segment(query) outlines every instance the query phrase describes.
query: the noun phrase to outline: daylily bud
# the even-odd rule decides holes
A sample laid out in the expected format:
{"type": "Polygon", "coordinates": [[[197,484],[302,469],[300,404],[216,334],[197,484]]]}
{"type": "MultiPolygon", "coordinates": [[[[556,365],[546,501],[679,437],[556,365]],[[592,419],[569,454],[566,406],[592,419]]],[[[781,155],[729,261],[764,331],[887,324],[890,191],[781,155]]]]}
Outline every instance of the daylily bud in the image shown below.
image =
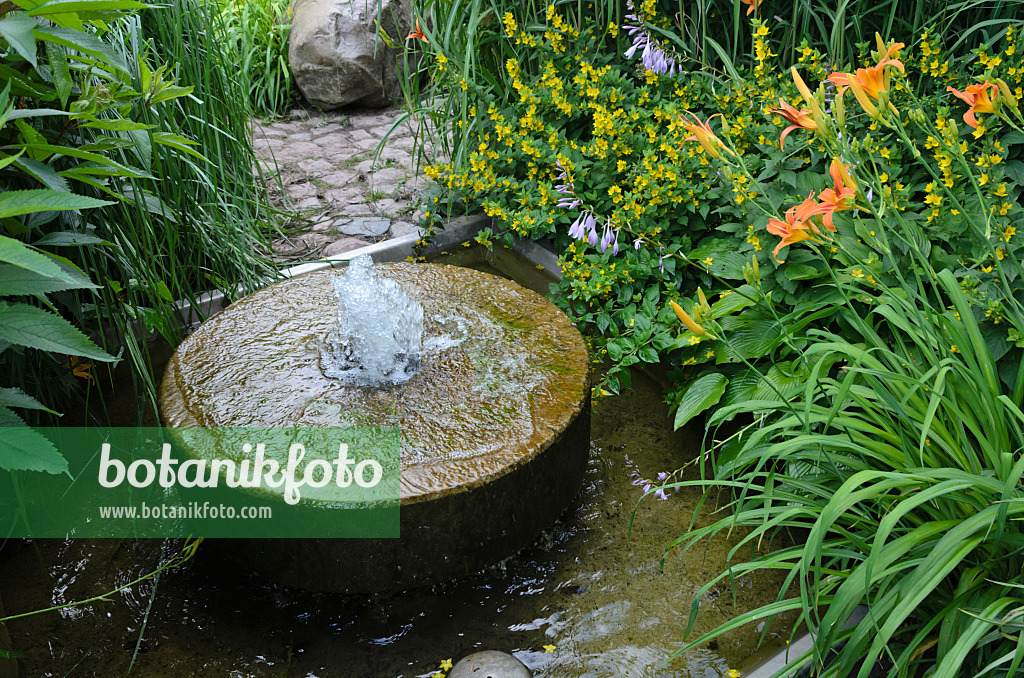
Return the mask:
{"type": "Polygon", "coordinates": [[[752,260],[752,268],[755,279],[760,283],[759,264],[757,257],[753,255],[752,260]]]}
{"type": "Polygon", "coordinates": [[[998,100],[1000,103],[1009,107],[1016,112],[1019,112],[1018,102],[1016,98],[1005,81],[1001,79],[996,79],[996,83],[998,86],[1000,93],[998,100]]]}
{"type": "Polygon", "coordinates": [[[697,292],[701,310],[706,314],[710,314],[710,306],[702,289],[699,286],[697,292]]]}
{"type": "Polygon", "coordinates": [[[680,321],[692,332],[698,336],[704,336],[708,333],[698,324],[674,301],[669,301],[670,305],[680,321]]]}
{"type": "Polygon", "coordinates": [[[845,105],[843,97],[836,97],[833,107],[840,130],[845,130],[845,105]]]}

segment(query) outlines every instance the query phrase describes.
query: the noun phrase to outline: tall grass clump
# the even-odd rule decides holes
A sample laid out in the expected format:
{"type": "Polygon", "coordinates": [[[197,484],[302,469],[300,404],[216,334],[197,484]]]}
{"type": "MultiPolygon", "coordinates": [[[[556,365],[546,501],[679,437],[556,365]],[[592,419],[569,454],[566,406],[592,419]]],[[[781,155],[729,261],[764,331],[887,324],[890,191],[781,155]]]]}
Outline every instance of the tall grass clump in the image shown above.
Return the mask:
{"type": "Polygon", "coordinates": [[[253,114],[267,117],[283,114],[299,96],[293,81],[288,60],[288,45],[292,8],[289,0],[223,0],[220,5],[220,20],[216,30],[226,43],[226,49],[232,58],[237,76],[243,80],[248,102],[253,114]]]}

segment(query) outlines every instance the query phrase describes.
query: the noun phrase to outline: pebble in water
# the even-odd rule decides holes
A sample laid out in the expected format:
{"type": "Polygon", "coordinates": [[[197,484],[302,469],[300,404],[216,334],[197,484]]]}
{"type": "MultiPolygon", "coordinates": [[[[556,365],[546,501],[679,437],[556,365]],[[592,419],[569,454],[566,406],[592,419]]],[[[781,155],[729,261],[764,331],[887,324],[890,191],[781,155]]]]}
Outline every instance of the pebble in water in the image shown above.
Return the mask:
{"type": "Polygon", "coordinates": [[[469,655],[458,662],[449,674],[449,678],[531,678],[530,672],[525,665],[512,655],[500,651],[488,650],[469,655]]]}

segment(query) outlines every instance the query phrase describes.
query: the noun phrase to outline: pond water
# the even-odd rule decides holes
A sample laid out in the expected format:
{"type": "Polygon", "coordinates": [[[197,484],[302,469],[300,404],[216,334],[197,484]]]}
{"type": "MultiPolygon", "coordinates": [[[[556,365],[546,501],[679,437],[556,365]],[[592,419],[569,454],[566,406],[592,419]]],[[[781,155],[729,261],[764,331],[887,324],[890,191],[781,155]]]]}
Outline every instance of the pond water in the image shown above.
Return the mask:
{"type": "MultiPolygon", "coordinates": [[[[643,489],[630,483],[632,471],[650,478],[694,460],[700,445],[699,434],[672,431],[658,383],[638,372],[629,393],[594,403],[590,462],[582,489],[566,513],[530,547],[494,567],[459,582],[387,596],[320,594],[282,587],[247,572],[220,556],[214,543],[201,544],[197,556],[180,568],[89,605],[38,615],[9,623],[14,649],[27,654],[21,663],[26,676],[228,676],[328,678],[425,678],[434,674],[443,659],[457,659],[477,649],[497,649],[515,654],[539,678],[716,677],[747,664],[757,648],[758,628],[742,629],[669,662],[666,658],[681,644],[696,589],[724,568],[728,549],[736,542],[723,539],[681,555],[670,551],[660,566],[665,546],[687,529],[700,492],[688,487],[659,502],[650,496],[638,505],[631,536],[628,525],[643,489]]],[[[178,540],[41,540],[9,542],[0,550],[0,597],[8,615],[68,603],[111,590],[154,569],[181,546],[178,540]]],[[[748,577],[737,581],[735,602],[727,583],[701,600],[696,634],[776,598],[782,578],[748,577]]],[[[780,646],[787,631],[778,626],[758,655],[780,646]]],[[[704,525],[710,518],[711,506],[697,520],[704,525]]],[[[685,477],[696,478],[699,471],[691,464],[685,477]]]]}

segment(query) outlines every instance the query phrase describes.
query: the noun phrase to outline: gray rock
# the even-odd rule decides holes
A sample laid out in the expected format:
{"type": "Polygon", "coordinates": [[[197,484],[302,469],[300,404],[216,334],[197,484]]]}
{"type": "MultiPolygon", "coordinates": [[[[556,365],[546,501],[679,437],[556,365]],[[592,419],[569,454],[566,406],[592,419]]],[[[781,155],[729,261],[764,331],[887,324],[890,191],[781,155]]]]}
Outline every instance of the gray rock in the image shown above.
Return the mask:
{"type": "Polygon", "coordinates": [[[321,180],[329,186],[338,187],[342,187],[352,182],[356,177],[357,173],[352,171],[341,170],[322,175],[321,180]]]}
{"type": "Polygon", "coordinates": [[[301,169],[308,173],[318,173],[327,172],[333,169],[333,165],[329,162],[320,158],[310,158],[299,161],[297,164],[301,169]]]}
{"type": "Polygon", "coordinates": [[[326,258],[331,257],[366,246],[367,243],[357,238],[351,237],[347,237],[335,241],[327,245],[322,252],[322,256],[326,258]]]}
{"type": "Polygon", "coordinates": [[[386,218],[376,217],[355,217],[353,218],[343,218],[335,222],[338,231],[346,235],[370,237],[377,237],[382,235],[388,231],[390,227],[390,220],[386,218]]]}
{"type": "Polygon", "coordinates": [[[368,204],[364,203],[353,203],[343,209],[343,213],[349,216],[371,216],[376,215],[376,211],[368,204]]]}
{"type": "Polygon", "coordinates": [[[374,187],[382,190],[386,190],[385,186],[392,186],[403,180],[407,177],[406,171],[397,167],[386,167],[378,170],[373,173],[371,182],[374,187]]]}
{"type": "Polygon", "coordinates": [[[349,135],[353,141],[361,141],[372,138],[369,133],[362,129],[355,129],[351,131],[350,130],[349,135]]]}
{"type": "Polygon", "coordinates": [[[531,678],[531,673],[525,665],[512,655],[497,651],[490,650],[471,654],[461,660],[454,666],[449,674],[449,678],[531,678]]]}
{"type": "Polygon", "coordinates": [[[415,233],[415,234],[419,235],[419,227],[415,224],[407,222],[392,222],[389,237],[396,238],[415,233]]]}
{"type": "Polygon", "coordinates": [[[318,199],[315,195],[303,199],[296,204],[296,209],[301,210],[306,210],[317,209],[321,206],[318,199]]]}
{"type": "Polygon", "coordinates": [[[308,182],[302,182],[304,183],[293,184],[285,187],[285,194],[291,199],[296,201],[311,197],[315,197],[317,193],[316,187],[312,184],[308,182]]]}
{"type": "Polygon", "coordinates": [[[362,191],[358,188],[343,188],[329,190],[325,192],[325,199],[336,204],[336,208],[345,211],[348,205],[356,203],[360,203],[364,200],[362,191]]]}
{"type": "MultiPolygon", "coordinates": [[[[324,110],[352,104],[377,107],[389,105],[398,97],[400,90],[396,59],[401,50],[388,47],[379,36],[374,22],[378,14],[376,4],[365,0],[296,0],[289,42],[289,63],[297,85],[308,101],[324,110]]],[[[410,30],[411,7],[408,0],[381,0],[379,13],[384,31],[399,43],[410,30]]]]}

